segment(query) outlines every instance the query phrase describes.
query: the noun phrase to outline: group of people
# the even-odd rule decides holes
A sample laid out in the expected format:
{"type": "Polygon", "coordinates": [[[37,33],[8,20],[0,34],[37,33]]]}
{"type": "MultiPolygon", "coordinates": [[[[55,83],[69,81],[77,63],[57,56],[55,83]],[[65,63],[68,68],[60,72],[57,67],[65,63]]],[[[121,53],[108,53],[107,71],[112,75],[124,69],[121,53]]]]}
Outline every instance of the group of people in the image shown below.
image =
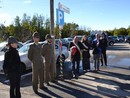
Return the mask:
{"type": "MultiPolygon", "coordinates": [[[[54,61],[53,54],[52,38],[48,33],[45,38],[46,39],[46,43],[43,45],[39,44],[40,38],[39,33],[35,32],[32,37],[33,37],[33,39],[34,43],[30,45],[30,47],[28,51],[28,57],[29,59],[32,63],[32,85],[33,89],[36,94],[38,93],[38,88],[45,90],[48,89],[45,85],[45,83],[48,87],[50,85],[49,82],[57,82],[56,79],[55,74],[56,74],[53,69],[54,69],[53,63],[54,61]],[[45,58],[45,63],[44,61],[45,58]]],[[[83,70],[86,72],[89,70],[90,70],[90,50],[91,46],[93,50],[93,54],[95,70],[98,71],[99,69],[99,61],[100,59],[103,67],[103,57],[104,59],[105,65],[107,66],[106,50],[107,44],[107,40],[105,37],[105,33],[102,33],[102,34],[100,37],[99,34],[94,35],[97,37],[92,41],[94,42],[90,43],[89,42],[86,35],[83,36],[81,41],[80,42],[77,36],[74,37],[73,42],[70,43],[69,48],[71,51],[72,70],[74,78],[78,79],[79,74],[80,60],[82,59],[83,70]]],[[[6,75],[7,73],[10,83],[10,98],[21,98],[20,88],[21,72],[21,62],[20,57],[18,53],[17,48],[18,41],[13,37],[9,37],[8,42],[9,49],[5,54],[4,62],[3,64],[3,68],[6,75]]]]}
{"type": "MultiPolygon", "coordinates": [[[[48,33],[45,38],[46,39],[46,43],[43,45],[39,44],[40,38],[39,33],[35,32],[32,37],[34,42],[30,47],[28,51],[28,57],[29,59],[32,63],[32,85],[33,89],[36,94],[38,93],[38,88],[45,90],[48,89],[45,85],[45,82],[48,87],[50,85],[49,82],[57,82],[55,77],[55,73],[53,69],[54,69],[52,65],[54,60],[52,54],[53,50],[52,52],[53,45],[52,47],[52,38],[48,33]],[[45,63],[44,61],[45,58],[45,63]]],[[[21,62],[20,57],[17,50],[17,40],[13,37],[9,37],[8,42],[9,49],[5,54],[4,62],[3,64],[3,68],[6,75],[7,73],[10,83],[10,98],[21,98],[20,88],[21,72],[21,62]]]]}
{"type": "Polygon", "coordinates": [[[31,61],[33,65],[32,66],[32,79],[33,89],[35,93],[38,93],[38,79],[40,84],[39,87],[41,89],[47,89],[47,86],[46,88],[44,84],[45,82],[48,86],[50,85],[49,82],[51,81],[55,81],[55,76],[54,76],[55,74],[53,70],[53,55],[52,51],[53,49],[52,42],[52,38],[48,33],[45,38],[47,42],[43,45],[39,44],[39,42],[40,38],[39,33],[34,33],[33,36],[34,43],[31,45],[30,46],[28,53],[28,57],[30,61],[31,61]],[[45,59],[45,65],[43,61],[43,60],[43,56],[45,59]]]}
{"type": "Polygon", "coordinates": [[[95,38],[92,42],[92,43],[89,42],[87,37],[85,34],[82,38],[80,42],[77,36],[76,35],[71,43],[70,42],[69,48],[71,52],[72,69],[72,73],[74,78],[78,79],[79,73],[80,60],[82,59],[82,66],[84,71],[87,72],[89,69],[90,71],[90,50],[92,47],[93,58],[95,71],[99,71],[100,62],[101,60],[101,66],[103,66],[103,61],[104,63],[107,67],[107,58],[106,53],[107,43],[107,39],[105,34],[104,31],[101,35],[97,34],[96,33],[95,38]]]}

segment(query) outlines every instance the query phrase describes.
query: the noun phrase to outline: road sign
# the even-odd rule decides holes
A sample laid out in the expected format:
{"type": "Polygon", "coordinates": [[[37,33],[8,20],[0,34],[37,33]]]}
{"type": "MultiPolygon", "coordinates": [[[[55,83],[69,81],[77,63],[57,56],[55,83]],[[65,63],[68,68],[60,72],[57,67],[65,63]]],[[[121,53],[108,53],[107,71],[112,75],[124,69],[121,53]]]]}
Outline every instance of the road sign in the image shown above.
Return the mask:
{"type": "Polygon", "coordinates": [[[62,10],[56,9],[57,20],[57,24],[63,26],[64,24],[64,12],[62,10]]]}
{"type": "Polygon", "coordinates": [[[60,10],[61,10],[69,14],[70,14],[70,9],[64,5],[59,2],[58,6],[60,10]]]}

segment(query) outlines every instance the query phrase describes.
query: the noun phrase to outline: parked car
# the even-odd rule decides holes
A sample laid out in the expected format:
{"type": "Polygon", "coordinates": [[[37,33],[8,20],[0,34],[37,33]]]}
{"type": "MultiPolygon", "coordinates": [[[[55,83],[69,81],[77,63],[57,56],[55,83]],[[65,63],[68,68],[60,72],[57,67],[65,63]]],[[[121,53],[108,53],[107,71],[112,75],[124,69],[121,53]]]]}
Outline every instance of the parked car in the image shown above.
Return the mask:
{"type": "Polygon", "coordinates": [[[116,36],[108,36],[111,37],[113,38],[113,41],[114,39],[116,44],[118,41],[118,37],[116,36]]]}
{"type": "Polygon", "coordinates": [[[130,36],[126,36],[125,38],[125,42],[130,44],[130,36]]]}
{"type": "Polygon", "coordinates": [[[88,35],[87,38],[89,43],[91,44],[94,39],[95,39],[95,35],[88,35]]]}
{"type": "MultiPolygon", "coordinates": [[[[0,55],[4,54],[8,49],[8,44],[7,46],[8,42],[7,41],[3,41],[5,42],[0,43],[0,55]]],[[[23,43],[22,42],[18,42],[18,49],[22,47],[23,45],[23,43]]]]}
{"type": "Polygon", "coordinates": [[[76,35],[78,38],[80,42],[81,40],[83,36],[84,35],[76,35]]]}
{"type": "Polygon", "coordinates": [[[114,45],[115,41],[115,40],[112,36],[108,36],[108,45],[111,45],[109,46],[114,45]]]}
{"type": "Polygon", "coordinates": [[[116,36],[118,37],[117,40],[118,38],[118,42],[124,42],[124,37],[125,36],[121,35],[116,36]]]}
{"type": "Polygon", "coordinates": [[[33,41],[33,39],[29,39],[31,40],[27,40],[27,41],[23,43],[24,45],[30,43],[34,42],[33,41]]]}
{"type": "Polygon", "coordinates": [[[65,46],[68,47],[71,41],[72,43],[73,39],[74,38],[69,37],[67,38],[63,38],[62,41],[65,46]]]}
{"type": "MultiPolygon", "coordinates": [[[[29,61],[27,54],[28,56],[28,51],[31,44],[32,44],[34,43],[29,43],[23,46],[18,50],[19,52],[20,57],[21,61],[21,71],[24,72],[24,71],[32,68],[30,60],[29,61]]],[[[65,60],[66,59],[69,57],[69,53],[66,47],[64,46],[62,46],[62,47],[61,51],[62,49],[61,54],[63,59],[63,63],[65,60]]],[[[60,46],[57,44],[55,44],[56,56],[56,63],[59,63],[60,51],[60,46]]],[[[0,74],[4,73],[3,72],[3,65],[4,55],[1,55],[0,58],[0,74]]],[[[41,44],[45,44],[45,40],[44,42],[38,42],[41,44]]]]}

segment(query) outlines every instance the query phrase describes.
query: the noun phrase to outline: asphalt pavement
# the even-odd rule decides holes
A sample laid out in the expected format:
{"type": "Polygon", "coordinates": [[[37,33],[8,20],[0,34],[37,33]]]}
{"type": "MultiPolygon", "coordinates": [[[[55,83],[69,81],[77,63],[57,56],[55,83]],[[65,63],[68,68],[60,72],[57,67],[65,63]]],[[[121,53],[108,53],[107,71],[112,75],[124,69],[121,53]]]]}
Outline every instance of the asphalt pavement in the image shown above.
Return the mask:
{"type": "MultiPolygon", "coordinates": [[[[69,60],[69,59],[66,61],[63,67],[64,79],[64,81],[58,80],[58,83],[50,83],[50,86],[46,86],[48,87],[48,90],[44,90],[38,89],[38,94],[33,93],[31,78],[32,73],[28,73],[27,75],[22,76],[21,85],[21,90],[22,98],[67,98],[130,98],[130,71],[129,67],[130,63],[130,57],[129,52],[130,54],[130,49],[129,45],[122,43],[120,44],[115,44],[115,46],[109,48],[107,52],[108,56],[108,66],[100,66],[100,71],[98,72],[96,72],[92,70],[90,72],[84,73],[83,72],[82,68],[82,64],[80,64],[80,74],[79,79],[76,79],[72,78],[71,69],[72,66],[70,61],[69,60]],[[120,50],[117,49],[121,48],[120,49],[120,50]]],[[[5,83],[5,76],[1,75],[0,76],[0,98],[9,98],[9,85],[7,84],[5,84],[9,82],[8,81],[5,83]]],[[[59,75],[59,70],[57,72],[59,75]]]]}

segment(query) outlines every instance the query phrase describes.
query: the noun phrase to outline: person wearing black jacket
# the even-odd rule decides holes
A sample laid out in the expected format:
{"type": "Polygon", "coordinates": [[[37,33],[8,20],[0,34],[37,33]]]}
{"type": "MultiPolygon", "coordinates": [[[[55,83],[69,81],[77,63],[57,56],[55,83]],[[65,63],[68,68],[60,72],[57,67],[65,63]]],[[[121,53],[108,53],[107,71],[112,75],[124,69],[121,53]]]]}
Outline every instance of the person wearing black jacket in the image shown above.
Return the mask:
{"type": "Polygon", "coordinates": [[[85,35],[83,36],[81,41],[83,46],[82,55],[82,63],[83,69],[86,73],[88,69],[89,71],[90,69],[90,45],[87,39],[87,36],[85,35]]]}
{"type": "Polygon", "coordinates": [[[107,43],[107,39],[105,33],[104,32],[100,35],[102,36],[101,41],[101,45],[102,53],[101,62],[101,66],[103,66],[103,59],[105,64],[107,67],[107,57],[106,53],[107,43]]]}
{"type": "Polygon", "coordinates": [[[70,43],[69,48],[71,51],[71,55],[72,67],[72,71],[75,78],[78,79],[79,71],[80,62],[81,56],[82,43],[80,42],[77,36],[75,36],[73,42],[70,43]],[[77,68],[75,68],[75,63],[77,63],[77,68]]]}
{"type": "Polygon", "coordinates": [[[9,49],[5,54],[5,56],[4,60],[3,67],[5,74],[7,74],[10,82],[10,98],[21,98],[20,87],[21,74],[20,70],[20,66],[21,60],[20,62],[20,57],[16,48],[17,48],[17,43],[18,43],[16,39],[13,37],[9,37],[8,41],[9,49]]]}

